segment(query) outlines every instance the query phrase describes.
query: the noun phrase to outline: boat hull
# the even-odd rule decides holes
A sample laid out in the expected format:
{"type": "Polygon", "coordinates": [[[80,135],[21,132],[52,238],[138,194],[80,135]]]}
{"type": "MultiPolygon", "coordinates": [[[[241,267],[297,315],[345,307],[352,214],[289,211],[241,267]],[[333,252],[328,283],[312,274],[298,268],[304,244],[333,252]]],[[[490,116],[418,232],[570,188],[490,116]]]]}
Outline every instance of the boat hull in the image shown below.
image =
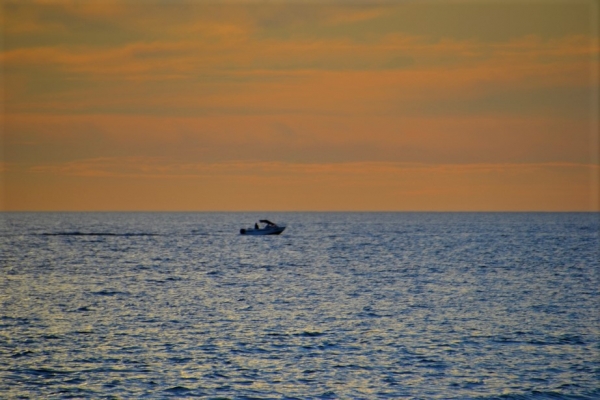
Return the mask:
{"type": "Polygon", "coordinates": [[[282,233],[285,229],[285,226],[278,226],[276,227],[269,227],[261,229],[242,229],[240,230],[240,234],[245,235],[278,235],[282,233]]]}

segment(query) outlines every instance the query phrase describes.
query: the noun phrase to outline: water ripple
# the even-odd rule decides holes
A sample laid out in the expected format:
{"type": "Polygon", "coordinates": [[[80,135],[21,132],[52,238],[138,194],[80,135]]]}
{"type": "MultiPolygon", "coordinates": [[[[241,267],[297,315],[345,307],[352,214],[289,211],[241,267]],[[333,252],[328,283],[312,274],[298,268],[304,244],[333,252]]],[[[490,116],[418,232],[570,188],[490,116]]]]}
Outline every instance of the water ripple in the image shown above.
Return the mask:
{"type": "Polygon", "coordinates": [[[4,213],[0,231],[0,261],[0,398],[110,398],[313,399],[366,398],[491,399],[600,399],[600,331],[597,326],[599,277],[598,268],[599,223],[597,214],[573,213],[472,214],[450,213],[282,213],[271,217],[288,223],[288,229],[279,237],[241,237],[238,228],[264,216],[248,213],[56,213],[4,213]]]}

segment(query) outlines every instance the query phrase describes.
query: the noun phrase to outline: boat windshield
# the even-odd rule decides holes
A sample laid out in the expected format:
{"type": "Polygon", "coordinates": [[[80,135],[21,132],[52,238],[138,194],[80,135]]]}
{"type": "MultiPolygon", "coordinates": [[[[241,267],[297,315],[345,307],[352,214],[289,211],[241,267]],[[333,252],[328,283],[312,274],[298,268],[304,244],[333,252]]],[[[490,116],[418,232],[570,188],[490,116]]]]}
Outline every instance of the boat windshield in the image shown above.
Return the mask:
{"type": "Polygon", "coordinates": [[[259,222],[266,224],[268,226],[277,226],[276,224],[268,220],[264,219],[259,221],[259,222]]]}

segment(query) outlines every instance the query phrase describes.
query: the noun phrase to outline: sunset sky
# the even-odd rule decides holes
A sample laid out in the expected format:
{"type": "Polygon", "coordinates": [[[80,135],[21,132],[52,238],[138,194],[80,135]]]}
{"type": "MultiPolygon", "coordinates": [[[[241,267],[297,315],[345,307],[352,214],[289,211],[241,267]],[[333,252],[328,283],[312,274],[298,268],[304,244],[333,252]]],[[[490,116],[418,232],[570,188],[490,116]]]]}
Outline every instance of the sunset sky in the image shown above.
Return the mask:
{"type": "Polygon", "coordinates": [[[598,211],[598,3],[594,1],[566,1],[336,2],[243,1],[239,2],[189,1],[2,1],[2,117],[1,208],[5,210],[94,210],[235,211],[239,210],[556,211],[598,211]]]}

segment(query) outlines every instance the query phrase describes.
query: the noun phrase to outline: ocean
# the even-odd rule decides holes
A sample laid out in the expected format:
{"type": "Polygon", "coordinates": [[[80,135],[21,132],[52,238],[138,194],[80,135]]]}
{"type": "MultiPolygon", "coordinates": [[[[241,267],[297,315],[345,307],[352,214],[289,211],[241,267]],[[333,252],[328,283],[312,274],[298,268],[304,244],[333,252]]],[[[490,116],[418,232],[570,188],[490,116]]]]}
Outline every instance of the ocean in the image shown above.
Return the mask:
{"type": "Polygon", "coordinates": [[[349,399],[600,399],[600,240],[600,213],[144,213],[0,213],[0,398],[66,398],[349,399]],[[281,236],[243,236],[239,232],[262,217],[288,225],[281,236]]]}

